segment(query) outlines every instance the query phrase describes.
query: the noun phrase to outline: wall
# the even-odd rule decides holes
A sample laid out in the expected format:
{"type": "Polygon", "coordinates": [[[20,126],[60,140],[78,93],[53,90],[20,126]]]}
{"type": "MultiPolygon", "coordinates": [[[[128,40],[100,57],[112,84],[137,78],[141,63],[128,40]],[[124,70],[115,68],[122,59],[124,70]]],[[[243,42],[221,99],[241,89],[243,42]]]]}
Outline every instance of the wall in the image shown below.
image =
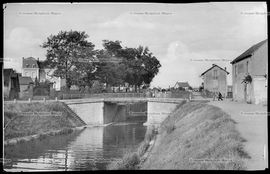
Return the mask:
{"type": "Polygon", "coordinates": [[[255,77],[257,78],[253,78],[254,94],[255,98],[254,96],[254,103],[257,104],[258,104],[262,103],[267,104],[267,91],[266,82],[264,77],[255,77]]]}
{"type": "Polygon", "coordinates": [[[35,81],[36,76],[38,80],[39,78],[39,69],[37,68],[23,68],[22,71],[22,76],[27,76],[32,78],[33,81],[35,81]],[[32,73],[36,73],[35,74],[33,77],[32,73]],[[28,74],[26,75],[26,71],[28,74]]]}
{"type": "Polygon", "coordinates": [[[109,123],[114,122],[115,118],[116,115],[115,115],[118,109],[117,105],[116,103],[106,102],[104,104],[105,108],[104,106],[104,124],[105,124],[109,123]]]}
{"type": "MultiPolygon", "coordinates": [[[[233,65],[232,77],[233,83],[233,99],[236,101],[241,101],[241,102],[245,100],[244,87],[244,83],[242,83],[243,80],[246,74],[247,75],[249,73],[251,74],[252,69],[251,68],[251,58],[247,58],[243,60],[234,64],[233,65]]],[[[252,84],[248,84],[247,89],[247,94],[248,94],[247,98],[248,98],[251,100],[253,97],[253,92],[252,94],[253,89],[253,85],[252,84]]]]}
{"type": "Polygon", "coordinates": [[[104,106],[104,102],[95,102],[89,103],[89,102],[87,103],[80,103],[68,104],[69,107],[87,124],[95,124],[100,125],[104,124],[103,114],[104,114],[103,110],[104,106]]]}
{"type": "Polygon", "coordinates": [[[179,103],[172,103],[158,102],[148,101],[147,106],[147,122],[145,123],[146,125],[153,124],[159,124],[175,109],[178,104],[179,103]]]}

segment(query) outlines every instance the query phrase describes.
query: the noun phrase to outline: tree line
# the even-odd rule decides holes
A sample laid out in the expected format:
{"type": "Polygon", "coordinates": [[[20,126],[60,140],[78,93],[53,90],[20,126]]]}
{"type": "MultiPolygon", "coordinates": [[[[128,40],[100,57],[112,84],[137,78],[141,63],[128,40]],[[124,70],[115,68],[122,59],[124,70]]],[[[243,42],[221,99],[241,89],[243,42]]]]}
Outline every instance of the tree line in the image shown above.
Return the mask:
{"type": "Polygon", "coordinates": [[[135,86],[135,89],[143,84],[149,85],[153,79],[158,73],[161,65],[157,58],[150,51],[147,46],[140,46],[137,48],[123,47],[120,40],[113,41],[107,40],[103,40],[103,49],[95,49],[95,45],[91,42],[87,40],[89,37],[85,32],[75,31],[61,31],[56,35],[50,35],[47,39],[41,46],[41,47],[46,49],[46,59],[44,62],[46,66],[55,70],[53,76],[60,77],[66,79],[66,88],[70,89],[71,85],[84,86],[91,87],[96,80],[107,85],[106,87],[123,85],[127,83],[135,86]]]}

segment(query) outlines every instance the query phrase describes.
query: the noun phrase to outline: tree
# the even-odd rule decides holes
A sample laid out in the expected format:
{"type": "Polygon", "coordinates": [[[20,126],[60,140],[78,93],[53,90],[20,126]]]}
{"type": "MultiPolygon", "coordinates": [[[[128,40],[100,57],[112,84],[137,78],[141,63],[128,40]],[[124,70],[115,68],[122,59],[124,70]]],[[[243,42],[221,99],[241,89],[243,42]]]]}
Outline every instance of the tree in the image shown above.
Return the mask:
{"type": "MultiPolygon", "coordinates": [[[[74,70],[77,70],[83,68],[84,73],[88,73],[89,66],[92,65],[85,62],[91,62],[92,58],[94,54],[94,46],[91,42],[87,41],[88,35],[84,32],[74,31],[61,31],[56,35],[50,35],[47,39],[41,46],[47,49],[46,57],[46,61],[49,67],[55,69],[53,75],[57,77],[66,78],[66,89],[69,89],[73,81],[79,77],[74,75],[74,70]],[[84,60],[83,62],[78,60],[84,60]]],[[[92,70],[92,68],[89,69],[92,70]]]]}
{"type": "Polygon", "coordinates": [[[160,66],[161,67],[160,63],[154,55],[149,51],[148,47],[139,46],[138,48],[127,48],[124,50],[122,52],[125,58],[126,58],[125,63],[127,70],[127,72],[125,80],[130,84],[135,85],[135,89],[137,92],[137,87],[142,85],[144,83],[148,85],[149,85],[155,76],[159,71],[160,66]]]}
{"type": "Polygon", "coordinates": [[[97,65],[97,70],[95,74],[97,78],[97,79],[106,84],[107,88],[109,86],[117,86],[121,84],[123,84],[124,75],[125,70],[123,64],[119,63],[121,62],[121,59],[111,55],[116,55],[115,52],[117,50],[110,50],[110,48],[106,47],[105,46],[105,50],[100,50],[97,55],[99,62],[97,65]]]}

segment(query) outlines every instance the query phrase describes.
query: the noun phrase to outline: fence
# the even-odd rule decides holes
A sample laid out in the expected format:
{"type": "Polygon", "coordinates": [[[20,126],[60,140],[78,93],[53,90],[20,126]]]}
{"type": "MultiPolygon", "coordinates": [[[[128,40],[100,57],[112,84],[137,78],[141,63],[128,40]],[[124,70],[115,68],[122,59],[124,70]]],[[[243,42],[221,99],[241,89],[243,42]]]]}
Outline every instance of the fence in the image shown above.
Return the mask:
{"type": "Polygon", "coordinates": [[[167,93],[159,92],[153,94],[152,92],[136,93],[100,93],[96,94],[86,93],[58,93],[57,97],[60,99],[72,99],[91,98],[134,98],[132,97],[141,98],[146,98],[144,97],[151,98],[153,97],[158,98],[188,98],[192,97],[190,92],[186,91],[182,91],[180,92],[176,92],[172,93],[168,92],[167,93]]]}

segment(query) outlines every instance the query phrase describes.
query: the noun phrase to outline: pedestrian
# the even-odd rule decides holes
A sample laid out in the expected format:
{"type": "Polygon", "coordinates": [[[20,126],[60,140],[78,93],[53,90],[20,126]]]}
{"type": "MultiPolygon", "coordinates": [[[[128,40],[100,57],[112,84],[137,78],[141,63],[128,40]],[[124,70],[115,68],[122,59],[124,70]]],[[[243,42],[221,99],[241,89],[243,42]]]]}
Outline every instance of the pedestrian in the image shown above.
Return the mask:
{"type": "Polygon", "coordinates": [[[218,101],[221,100],[223,101],[222,95],[219,91],[218,96],[218,101]]]}

